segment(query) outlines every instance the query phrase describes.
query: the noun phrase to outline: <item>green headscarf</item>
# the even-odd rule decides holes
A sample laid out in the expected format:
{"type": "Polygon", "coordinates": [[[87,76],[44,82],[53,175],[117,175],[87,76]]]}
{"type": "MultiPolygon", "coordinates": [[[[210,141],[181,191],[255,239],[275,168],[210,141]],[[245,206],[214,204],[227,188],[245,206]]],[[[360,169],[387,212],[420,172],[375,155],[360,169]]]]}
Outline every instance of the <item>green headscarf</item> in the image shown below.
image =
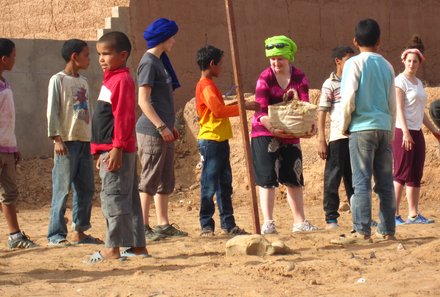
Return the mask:
{"type": "Polygon", "coordinates": [[[267,58],[278,56],[282,56],[289,60],[291,62],[295,61],[294,60],[294,55],[296,54],[297,50],[297,46],[293,40],[283,35],[278,35],[280,36],[276,36],[270,37],[265,40],[265,53],[267,58]],[[281,48],[277,48],[276,45],[281,45],[284,44],[285,46],[281,48]],[[274,47],[270,49],[266,48],[268,46],[274,47]]]}

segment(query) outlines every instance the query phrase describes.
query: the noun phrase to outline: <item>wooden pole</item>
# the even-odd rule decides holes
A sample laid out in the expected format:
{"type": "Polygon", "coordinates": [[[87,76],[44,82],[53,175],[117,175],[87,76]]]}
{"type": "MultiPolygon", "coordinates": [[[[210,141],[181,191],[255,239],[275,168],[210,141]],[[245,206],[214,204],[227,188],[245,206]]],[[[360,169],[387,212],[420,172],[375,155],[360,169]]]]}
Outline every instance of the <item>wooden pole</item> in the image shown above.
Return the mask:
{"type": "Polygon", "coordinates": [[[242,90],[239,54],[238,50],[233,9],[232,0],[225,0],[229,37],[234,75],[235,79],[236,91],[241,122],[241,128],[243,143],[245,150],[245,155],[249,184],[249,188],[251,192],[251,214],[253,219],[254,229],[254,233],[260,234],[260,226],[257,200],[252,161],[250,151],[250,146],[248,125],[244,98],[242,90]]]}

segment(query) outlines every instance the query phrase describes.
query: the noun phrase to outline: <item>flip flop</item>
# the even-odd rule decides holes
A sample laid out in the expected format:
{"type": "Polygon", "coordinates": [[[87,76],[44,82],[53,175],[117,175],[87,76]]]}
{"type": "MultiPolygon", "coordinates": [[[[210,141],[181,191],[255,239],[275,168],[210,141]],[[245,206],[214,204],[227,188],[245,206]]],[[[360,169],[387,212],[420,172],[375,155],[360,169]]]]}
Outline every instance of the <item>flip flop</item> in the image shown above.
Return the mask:
{"type": "Polygon", "coordinates": [[[62,240],[58,242],[53,242],[49,241],[48,244],[48,246],[53,247],[65,247],[70,246],[73,244],[70,242],[66,239],[65,239],[63,240],[62,240]]]}
{"type": "MultiPolygon", "coordinates": [[[[94,264],[99,263],[104,261],[105,259],[100,252],[101,251],[96,251],[98,252],[93,253],[89,258],[83,261],[83,263],[88,264],[94,264]]],[[[128,259],[125,257],[121,257],[116,260],[122,261],[126,261],[128,259]]]]}
{"type": "Polygon", "coordinates": [[[96,238],[90,235],[88,235],[82,239],[78,241],[73,242],[71,243],[76,245],[79,244],[103,244],[104,242],[98,238],[96,238]]]}
{"type": "Polygon", "coordinates": [[[135,254],[132,249],[133,248],[129,248],[121,252],[121,256],[124,257],[137,257],[148,258],[152,257],[151,255],[147,253],[135,254]]]}
{"type": "Polygon", "coordinates": [[[338,239],[332,239],[330,242],[331,244],[340,245],[361,244],[360,245],[372,244],[372,239],[370,238],[365,238],[364,235],[360,234],[356,232],[351,235],[352,236],[346,237],[345,234],[341,234],[338,239]]]}

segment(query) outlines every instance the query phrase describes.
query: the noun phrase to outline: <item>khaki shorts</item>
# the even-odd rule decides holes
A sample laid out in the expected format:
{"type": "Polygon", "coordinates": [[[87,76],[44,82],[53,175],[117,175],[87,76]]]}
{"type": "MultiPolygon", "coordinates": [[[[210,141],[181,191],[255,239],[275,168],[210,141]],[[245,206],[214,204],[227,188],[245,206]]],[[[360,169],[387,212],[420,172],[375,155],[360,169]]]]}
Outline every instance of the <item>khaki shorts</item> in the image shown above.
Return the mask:
{"type": "Polygon", "coordinates": [[[17,201],[18,196],[18,192],[16,180],[16,169],[15,158],[13,153],[0,153],[0,203],[7,205],[15,205],[17,201]]]}
{"type": "Polygon", "coordinates": [[[141,163],[141,170],[139,187],[139,191],[150,195],[161,194],[171,194],[174,190],[175,183],[174,166],[174,142],[166,142],[161,138],[153,136],[137,133],[138,152],[141,163]]]}

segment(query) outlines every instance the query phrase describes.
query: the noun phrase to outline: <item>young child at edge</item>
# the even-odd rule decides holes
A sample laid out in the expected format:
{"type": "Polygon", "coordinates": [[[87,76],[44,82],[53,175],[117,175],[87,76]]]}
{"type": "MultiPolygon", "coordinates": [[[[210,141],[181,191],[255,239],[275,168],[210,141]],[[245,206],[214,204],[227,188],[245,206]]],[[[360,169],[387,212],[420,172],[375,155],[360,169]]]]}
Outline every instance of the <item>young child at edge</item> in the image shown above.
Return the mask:
{"type": "Polygon", "coordinates": [[[83,232],[91,228],[90,220],[94,190],[93,158],[90,152],[91,127],[90,120],[91,114],[89,98],[89,86],[86,78],[79,74],[79,70],[86,70],[90,63],[89,55],[90,51],[86,42],[78,39],[70,39],[63,44],[61,54],[66,63],[64,70],[59,72],[51,77],[48,88],[48,103],[47,107],[48,135],[54,142],[54,164],[52,172],[52,201],[47,238],[50,245],[65,246],[71,244],[67,239],[67,226],[64,216],[66,212],[66,203],[71,187],[73,191],[72,218],[72,243],[79,244],[102,244],[102,241],[83,232]]]}
{"type": "Polygon", "coordinates": [[[16,54],[15,45],[10,39],[0,38],[0,188],[1,192],[0,201],[3,213],[6,219],[9,231],[8,244],[8,248],[32,248],[37,246],[25,233],[21,231],[18,223],[16,205],[18,196],[18,192],[16,180],[16,166],[20,160],[20,154],[17,147],[15,132],[15,111],[13,95],[11,88],[9,84],[2,75],[4,71],[10,71],[14,67],[16,54]]]}
{"type": "Polygon", "coordinates": [[[393,165],[392,148],[392,143],[396,114],[396,107],[394,77],[394,70],[391,64],[377,52],[380,42],[380,29],[378,23],[371,19],[366,19],[359,22],[355,29],[354,45],[360,50],[360,54],[348,60],[344,66],[341,83],[341,114],[340,131],[344,134],[349,134],[349,142],[350,158],[353,175],[353,180],[354,193],[351,199],[351,207],[354,233],[348,237],[342,237],[332,242],[337,244],[356,243],[368,243],[372,241],[371,236],[372,206],[371,193],[372,177],[374,176],[374,190],[380,199],[379,222],[376,232],[376,241],[395,239],[395,220],[394,216],[396,205],[393,183],[392,169],[393,165]]]}
{"type": "Polygon", "coordinates": [[[126,64],[131,51],[131,45],[127,36],[121,32],[110,32],[103,35],[98,41],[96,46],[99,57],[99,62],[104,72],[104,79],[98,99],[96,108],[92,120],[92,141],[91,146],[92,154],[100,155],[97,164],[102,182],[101,197],[101,208],[106,221],[106,231],[105,248],[91,255],[87,263],[101,262],[105,259],[124,259],[131,256],[148,256],[146,246],[138,187],[136,165],[135,113],[136,106],[135,95],[135,83],[126,64]],[[130,247],[124,251],[120,252],[120,247],[130,247]]]}
{"type": "MultiPolygon", "coordinates": [[[[196,105],[200,128],[198,135],[198,146],[202,161],[200,208],[200,221],[201,231],[200,236],[214,236],[215,223],[212,217],[215,211],[213,196],[216,195],[222,229],[225,234],[232,235],[248,234],[245,230],[238,227],[235,222],[231,197],[232,193],[232,176],[230,162],[230,148],[228,139],[232,138],[232,130],[229,117],[239,115],[238,104],[226,106],[220,92],[212,79],[219,76],[222,70],[222,63],[223,51],[210,45],[206,45],[197,51],[197,63],[201,71],[201,77],[196,87],[196,105]]],[[[259,104],[255,102],[245,102],[246,110],[259,110],[259,104]]]]}
{"type": "Polygon", "coordinates": [[[332,58],[337,70],[331,73],[329,78],[323,84],[319,103],[318,120],[318,154],[324,160],[326,160],[324,174],[324,192],[323,205],[325,213],[325,219],[327,224],[326,229],[338,228],[338,212],[340,201],[338,190],[342,177],[343,179],[348,201],[353,193],[351,165],[349,155],[348,137],[339,132],[339,111],[341,97],[340,94],[340,87],[342,72],[346,60],[353,56],[354,52],[352,48],[348,46],[342,46],[332,49],[332,58]],[[330,133],[328,143],[325,133],[325,124],[327,113],[330,113],[330,133]]]}

